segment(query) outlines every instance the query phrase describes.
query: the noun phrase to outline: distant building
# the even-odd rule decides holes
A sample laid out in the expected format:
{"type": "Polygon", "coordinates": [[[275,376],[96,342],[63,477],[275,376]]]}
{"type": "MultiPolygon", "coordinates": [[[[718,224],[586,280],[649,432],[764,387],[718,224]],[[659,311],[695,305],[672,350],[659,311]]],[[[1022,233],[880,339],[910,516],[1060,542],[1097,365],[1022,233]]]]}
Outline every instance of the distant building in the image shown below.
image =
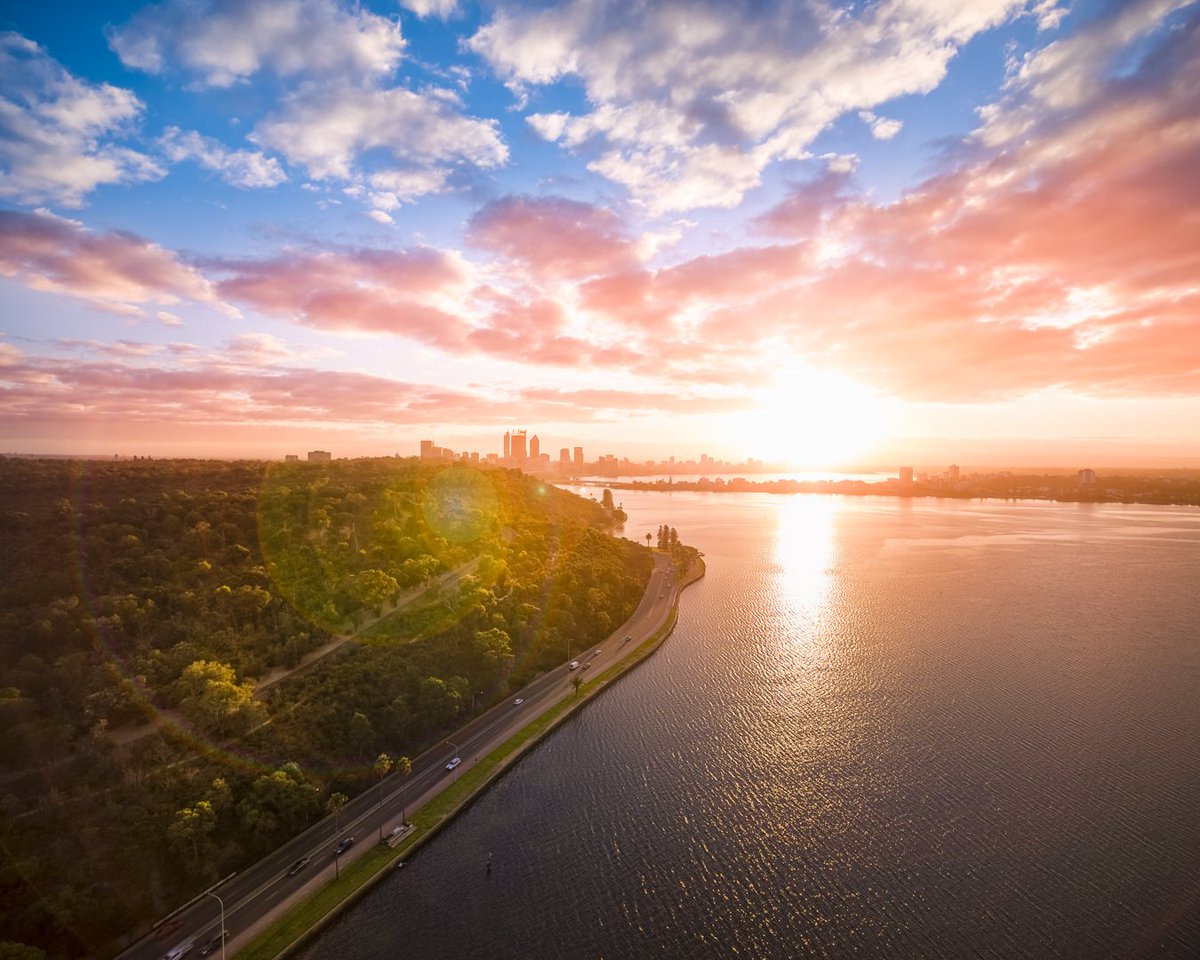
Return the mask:
{"type": "Polygon", "coordinates": [[[294,454],[289,454],[284,457],[285,462],[299,462],[299,456],[294,454]]]}
{"type": "Polygon", "coordinates": [[[1078,470],[1077,481],[1080,487],[1095,485],[1097,480],[1095,470],[1088,468],[1078,470]]]}
{"type": "Polygon", "coordinates": [[[536,461],[539,457],[540,449],[540,442],[538,436],[535,434],[529,441],[529,458],[536,461]]]}
{"type": "Polygon", "coordinates": [[[510,459],[511,455],[511,434],[506,430],[503,440],[503,459],[506,460],[510,459]]]}
{"type": "Polygon", "coordinates": [[[565,464],[569,464],[571,459],[570,456],[570,452],[569,448],[561,448],[560,451],[559,462],[565,464]]]}
{"type": "Polygon", "coordinates": [[[914,474],[913,468],[910,466],[904,466],[899,468],[899,481],[902,486],[910,486],[913,484],[914,474]]]}
{"type": "Polygon", "coordinates": [[[433,459],[433,453],[434,445],[432,440],[420,440],[420,459],[433,459]]]}
{"type": "Polygon", "coordinates": [[[317,450],[307,452],[307,458],[308,462],[330,462],[332,458],[330,451],[317,450]]]}
{"type": "Polygon", "coordinates": [[[952,464],[948,467],[947,474],[947,478],[951,481],[956,481],[960,479],[960,467],[956,464],[952,464]]]}
{"type": "Polygon", "coordinates": [[[511,450],[511,459],[519,463],[523,463],[527,458],[526,435],[526,431],[523,429],[512,433],[510,442],[511,450]]]}
{"type": "Polygon", "coordinates": [[[573,451],[574,463],[575,467],[582,469],[584,465],[584,457],[583,448],[580,446],[575,446],[573,451]]]}

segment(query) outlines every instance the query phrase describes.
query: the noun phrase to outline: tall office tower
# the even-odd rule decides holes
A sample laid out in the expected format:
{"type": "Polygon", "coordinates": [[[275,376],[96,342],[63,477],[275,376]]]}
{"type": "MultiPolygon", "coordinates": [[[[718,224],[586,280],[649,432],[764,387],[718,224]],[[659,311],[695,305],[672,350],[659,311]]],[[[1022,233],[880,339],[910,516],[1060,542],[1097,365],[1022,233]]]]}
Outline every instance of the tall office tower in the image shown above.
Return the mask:
{"type": "Polygon", "coordinates": [[[570,453],[569,448],[561,448],[560,453],[559,462],[565,464],[570,464],[570,453]]]}
{"type": "Polygon", "coordinates": [[[899,468],[899,481],[902,486],[910,486],[913,484],[914,474],[913,468],[910,466],[903,466],[899,468]]]}
{"type": "Polygon", "coordinates": [[[540,453],[540,442],[538,437],[535,433],[529,442],[529,458],[532,460],[537,460],[540,453]]]}
{"type": "Polygon", "coordinates": [[[960,479],[960,467],[956,463],[949,466],[947,473],[949,479],[953,481],[960,479]]]}
{"type": "Polygon", "coordinates": [[[526,444],[526,431],[524,429],[512,432],[511,439],[511,458],[519,463],[523,463],[527,459],[526,444]]]}
{"type": "Polygon", "coordinates": [[[508,460],[511,455],[511,434],[506,430],[503,440],[503,459],[508,460]]]}
{"type": "Polygon", "coordinates": [[[584,465],[584,458],[583,449],[580,445],[573,448],[574,463],[575,467],[582,469],[584,465]]]}
{"type": "Polygon", "coordinates": [[[433,456],[433,440],[420,440],[420,459],[431,459],[433,456]]]}

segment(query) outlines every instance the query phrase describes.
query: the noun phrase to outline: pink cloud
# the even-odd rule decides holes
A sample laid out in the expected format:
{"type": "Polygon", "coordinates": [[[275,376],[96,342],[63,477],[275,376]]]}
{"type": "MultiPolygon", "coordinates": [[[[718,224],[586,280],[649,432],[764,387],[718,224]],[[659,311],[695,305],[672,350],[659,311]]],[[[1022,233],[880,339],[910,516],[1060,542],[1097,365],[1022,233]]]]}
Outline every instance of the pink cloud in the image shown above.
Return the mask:
{"type": "Polygon", "coordinates": [[[78,223],[45,212],[27,213],[0,209],[0,272],[21,278],[29,287],[76,297],[108,311],[137,316],[143,315],[140,304],[169,304],[189,300],[221,306],[209,280],[174,253],[131,234],[120,232],[94,233],[78,223]]]}
{"type": "Polygon", "coordinates": [[[469,225],[468,240],[475,247],[495,253],[524,266],[534,277],[578,279],[631,266],[636,263],[634,248],[619,217],[603,208],[558,197],[539,198],[524,196],[512,196],[491,202],[474,215],[469,225]]]}
{"type": "Polygon", "coordinates": [[[781,347],[811,365],[835,367],[871,385],[910,399],[985,400],[1057,386],[1092,395],[1193,394],[1200,365],[1200,148],[1200,61],[1194,55],[1200,16],[1167,35],[1132,75],[1119,72],[1124,49],[1080,38],[1083,47],[1114,58],[1101,63],[1060,50],[1074,91],[1085,62],[1094,75],[1063,109],[1046,70],[1038,72],[1036,123],[1025,114],[1026,96],[1015,81],[1008,99],[988,113],[989,137],[972,140],[958,165],[927,181],[894,203],[880,205],[848,194],[846,178],[832,177],[801,186],[753,225],[800,242],[700,257],[660,271],[617,274],[591,280],[581,288],[581,304],[599,319],[671,338],[665,373],[689,382],[736,367],[738,374],[777,367],[781,347]],[[694,355],[682,363],[680,348],[698,343],[721,348],[707,364],[694,355]],[[1011,128],[1019,131],[1001,143],[994,130],[1011,128]],[[1022,117],[1019,127],[1003,124],[1005,114],[1022,117]]]}
{"type": "Polygon", "coordinates": [[[355,250],[336,252],[300,252],[264,260],[226,261],[216,265],[228,275],[218,286],[224,296],[269,315],[280,316],[314,328],[344,332],[353,331],[399,335],[451,350],[461,345],[468,326],[460,316],[449,312],[441,305],[466,293],[467,274],[464,265],[451,255],[424,248],[397,251],[355,250]]]}

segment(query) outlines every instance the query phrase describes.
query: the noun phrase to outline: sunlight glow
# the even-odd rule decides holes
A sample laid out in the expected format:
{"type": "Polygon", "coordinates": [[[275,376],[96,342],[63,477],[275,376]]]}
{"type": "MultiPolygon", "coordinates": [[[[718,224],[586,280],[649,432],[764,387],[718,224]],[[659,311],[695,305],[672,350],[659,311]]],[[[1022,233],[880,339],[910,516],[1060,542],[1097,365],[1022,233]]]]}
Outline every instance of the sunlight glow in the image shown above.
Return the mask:
{"type": "Polygon", "coordinates": [[[754,455],[770,461],[784,462],[797,467],[834,467],[850,465],[871,452],[894,434],[895,412],[891,402],[841,373],[798,365],[776,375],[773,383],[759,394],[757,408],[735,418],[739,438],[754,455]]]}

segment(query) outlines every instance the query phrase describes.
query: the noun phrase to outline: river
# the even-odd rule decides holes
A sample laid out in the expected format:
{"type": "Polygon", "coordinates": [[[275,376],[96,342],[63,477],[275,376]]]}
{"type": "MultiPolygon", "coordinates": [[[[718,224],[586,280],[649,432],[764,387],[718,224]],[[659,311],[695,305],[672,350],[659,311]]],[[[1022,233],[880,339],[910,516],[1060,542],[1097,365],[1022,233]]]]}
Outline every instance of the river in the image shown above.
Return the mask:
{"type": "Polygon", "coordinates": [[[1083,958],[1200,957],[1200,510],[1168,507],[755,494],[621,493],[635,540],[666,522],[705,553],[709,575],[683,595],[678,628],[659,652],[537,747],[444,833],[324,933],[304,954],[311,960],[378,958],[1083,958]]]}

